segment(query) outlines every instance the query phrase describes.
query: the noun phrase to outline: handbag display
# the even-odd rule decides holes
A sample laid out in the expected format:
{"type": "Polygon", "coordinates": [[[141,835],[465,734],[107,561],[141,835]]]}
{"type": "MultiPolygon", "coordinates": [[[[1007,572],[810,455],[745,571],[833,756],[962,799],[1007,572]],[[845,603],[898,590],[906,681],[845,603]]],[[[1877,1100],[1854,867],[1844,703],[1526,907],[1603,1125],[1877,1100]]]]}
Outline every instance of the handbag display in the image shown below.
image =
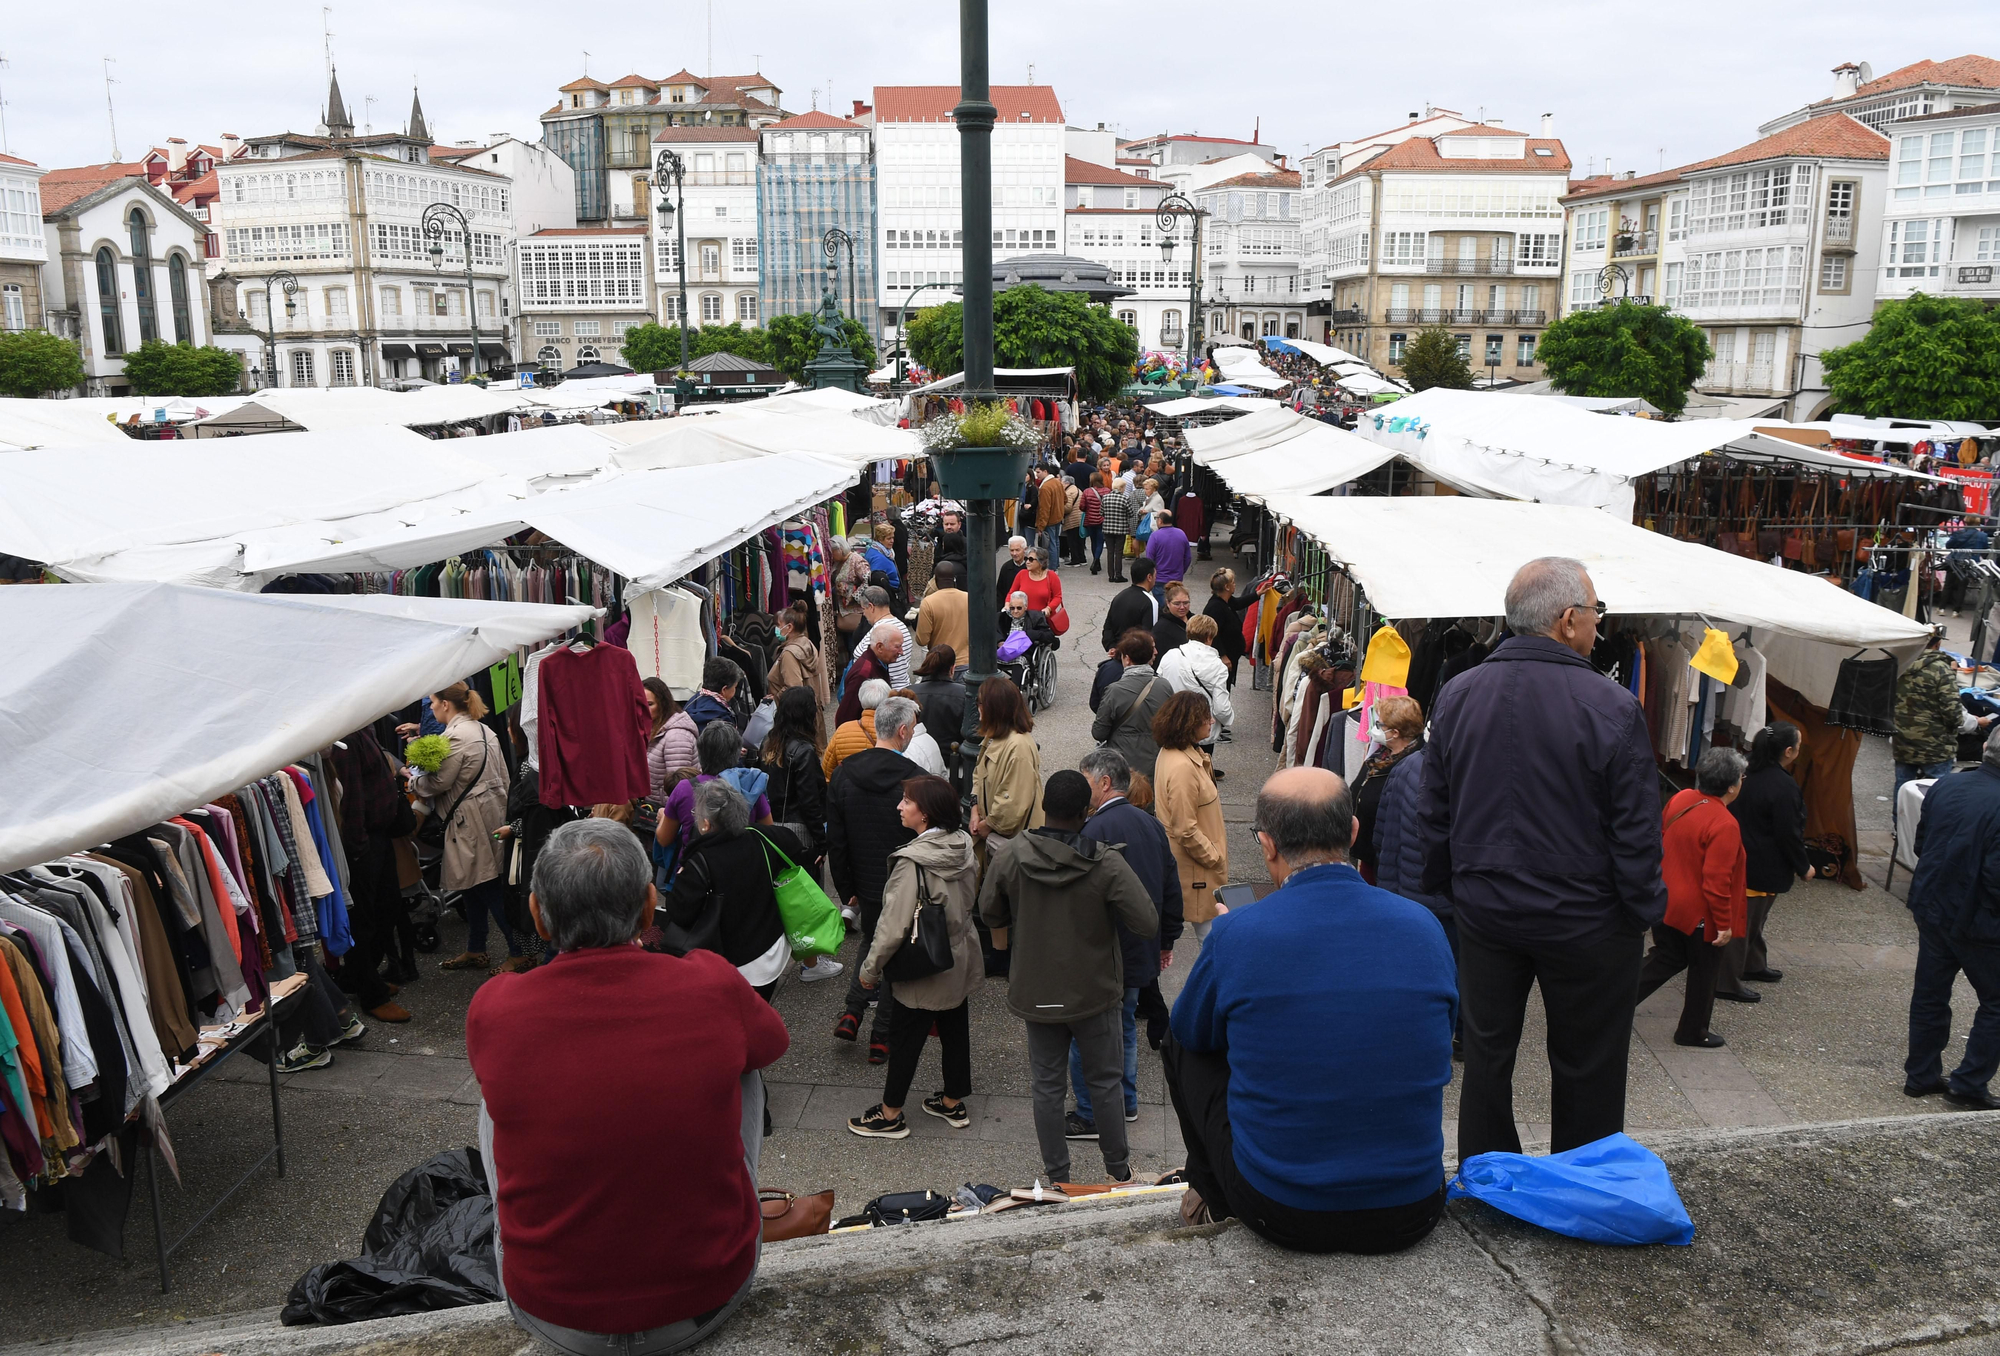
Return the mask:
{"type": "Polygon", "coordinates": [[[883,966],[883,977],[893,983],[918,980],[949,970],[954,964],[949,935],[949,921],[944,904],[930,897],[922,867],[916,867],[918,897],[909,932],[903,943],[883,966]]]}
{"type": "Polygon", "coordinates": [[[837,953],[845,938],[845,925],[839,909],[809,872],[791,860],[767,835],[757,834],[767,854],[775,853],[786,869],[772,875],[772,884],[789,943],[796,957],[806,960],[837,953]]]}
{"type": "Polygon", "coordinates": [[[762,1225],[762,1242],[767,1243],[826,1234],[830,1231],[835,1192],[830,1189],[804,1197],[787,1191],[759,1188],[758,1193],[762,1225]]]}

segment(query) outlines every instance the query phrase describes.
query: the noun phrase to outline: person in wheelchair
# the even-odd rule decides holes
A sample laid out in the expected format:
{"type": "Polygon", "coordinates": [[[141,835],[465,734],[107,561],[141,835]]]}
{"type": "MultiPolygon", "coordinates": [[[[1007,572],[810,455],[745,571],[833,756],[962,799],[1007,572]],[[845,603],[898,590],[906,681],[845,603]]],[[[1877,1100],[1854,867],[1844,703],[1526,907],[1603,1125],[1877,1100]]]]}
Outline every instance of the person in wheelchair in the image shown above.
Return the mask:
{"type": "Polygon", "coordinates": [[[1007,606],[998,619],[996,633],[1003,642],[1016,631],[1026,631],[1033,646],[1059,647],[1060,642],[1044,612],[1030,609],[1027,595],[1017,590],[1009,596],[1007,606]]]}
{"type": "Polygon", "coordinates": [[[1042,690],[1041,676],[1052,671],[1052,652],[1060,647],[1060,641],[1043,611],[1029,609],[1027,594],[1017,591],[1010,595],[1007,608],[999,616],[996,628],[1002,656],[1018,649],[1019,641],[1007,642],[1018,632],[1027,636],[1030,648],[998,661],[998,670],[1010,677],[1029,699],[1031,709],[1047,706],[1053,694],[1042,690]]]}

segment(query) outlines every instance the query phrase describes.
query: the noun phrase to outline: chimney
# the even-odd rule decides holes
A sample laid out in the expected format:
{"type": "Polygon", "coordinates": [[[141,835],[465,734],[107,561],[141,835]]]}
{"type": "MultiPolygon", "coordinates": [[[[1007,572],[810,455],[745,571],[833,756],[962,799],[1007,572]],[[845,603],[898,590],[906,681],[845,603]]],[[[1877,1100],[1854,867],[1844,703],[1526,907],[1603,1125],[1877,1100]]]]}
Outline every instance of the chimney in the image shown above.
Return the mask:
{"type": "Polygon", "coordinates": [[[872,113],[872,106],[860,100],[853,100],[852,105],[852,117],[857,118],[872,113]]]}
{"type": "Polygon", "coordinates": [[[1850,62],[1833,68],[1834,86],[1832,97],[1836,99],[1851,97],[1857,93],[1860,82],[1861,71],[1857,64],[1850,62]]]}
{"type": "Polygon", "coordinates": [[[1547,139],[1554,137],[1552,127],[1553,115],[1545,112],[1541,117],[1541,129],[1540,134],[1542,138],[1547,139]]]}
{"type": "Polygon", "coordinates": [[[503,131],[490,133],[487,143],[488,146],[497,146],[511,139],[511,134],[503,131]]]}
{"type": "Polygon", "coordinates": [[[185,168],[187,159],[187,142],[183,138],[173,137],[168,139],[166,144],[168,157],[167,168],[170,176],[178,174],[185,168]]]}
{"type": "Polygon", "coordinates": [[[1419,121],[1422,115],[1416,111],[1412,111],[1407,114],[1408,122],[1414,122],[1419,121]]]}
{"type": "Polygon", "coordinates": [[[219,137],[222,160],[229,160],[237,157],[242,151],[242,140],[236,134],[225,132],[219,137]]]}

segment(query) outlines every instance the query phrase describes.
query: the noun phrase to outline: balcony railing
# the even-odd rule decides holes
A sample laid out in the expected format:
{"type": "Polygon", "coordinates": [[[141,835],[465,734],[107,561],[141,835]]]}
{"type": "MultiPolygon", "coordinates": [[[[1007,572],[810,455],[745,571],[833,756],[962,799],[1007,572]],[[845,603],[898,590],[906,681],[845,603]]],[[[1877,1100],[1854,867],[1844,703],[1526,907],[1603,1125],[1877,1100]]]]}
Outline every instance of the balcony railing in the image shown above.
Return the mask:
{"type": "Polygon", "coordinates": [[[1613,257],[1649,256],[1657,253],[1658,241],[1658,231],[1621,232],[1614,239],[1613,257]]]}
{"type": "Polygon", "coordinates": [[[1828,217],[1825,224],[1824,243],[1830,245],[1842,245],[1851,244],[1853,239],[1853,222],[1851,217],[1828,217]]]}
{"type": "MultiPolygon", "coordinates": [[[[1384,310],[1385,323],[1465,325],[1489,324],[1540,325],[1546,322],[1546,312],[1541,310],[1498,309],[1416,308],[1391,308],[1384,310]]],[[[1354,312],[1354,320],[1345,323],[1359,322],[1360,312],[1354,312]]],[[[1341,321],[1340,312],[1333,319],[1341,321]]]]}
{"type": "Polygon", "coordinates": [[[1364,313],[1362,309],[1357,307],[1342,309],[1335,309],[1329,312],[1330,322],[1337,325],[1350,325],[1362,323],[1364,313]]]}
{"type": "Polygon", "coordinates": [[[1380,261],[1381,271],[1388,273],[1421,273],[1464,276],[1507,276],[1519,274],[1555,274],[1559,269],[1559,259],[1529,260],[1490,257],[1470,259],[1433,255],[1425,258],[1386,258],[1380,261]]]}
{"type": "Polygon", "coordinates": [[[1700,385],[1706,389],[1762,394],[1775,393],[1774,380],[1777,366],[1770,362],[1712,362],[1706,366],[1700,385]]]}
{"type": "Polygon", "coordinates": [[[1185,343],[1186,337],[1186,331],[1179,327],[1162,327],[1159,333],[1159,346],[1164,349],[1174,349],[1182,347],[1185,343]]]}
{"type": "Polygon", "coordinates": [[[1431,261],[1437,266],[1429,271],[1459,275],[1505,275],[1513,273],[1512,260],[1505,258],[1484,258],[1438,257],[1431,261]]]}

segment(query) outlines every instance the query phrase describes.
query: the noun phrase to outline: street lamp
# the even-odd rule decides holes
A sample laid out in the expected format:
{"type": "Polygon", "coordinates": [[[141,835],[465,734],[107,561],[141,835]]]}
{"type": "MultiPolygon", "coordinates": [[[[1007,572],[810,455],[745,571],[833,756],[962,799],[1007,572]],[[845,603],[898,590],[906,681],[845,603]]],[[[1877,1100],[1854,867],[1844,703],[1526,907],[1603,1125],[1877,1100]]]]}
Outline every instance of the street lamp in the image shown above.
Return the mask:
{"type": "MultiPolygon", "coordinates": [[[[279,372],[275,344],[275,315],[272,308],[272,289],[274,284],[282,287],[287,318],[295,317],[297,312],[295,297],[300,287],[297,277],[290,270],[279,269],[264,277],[262,283],[266,304],[267,330],[265,334],[268,369],[272,385],[276,386],[279,372]]],[[[239,280],[226,271],[216,274],[215,283],[233,288],[239,280]]],[[[253,365],[253,390],[257,371],[253,365]]],[[[238,319],[247,319],[239,308],[238,319]]]]}
{"type": "Polygon", "coordinates": [[[688,330],[689,320],[686,279],[684,189],[685,166],[680,156],[669,148],[658,151],[655,167],[655,182],[661,193],[656,212],[663,229],[677,229],[678,316],[680,333],[680,368],[684,372],[688,365],[688,330]],[[674,198],[670,203],[666,195],[666,185],[670,180],[673,186],[674,198]]]}
{"type": "Polygon", "coordinates": [[[956,293],[960,290],[951,284],[919,284],[907,292],[899,306],[896,326],[897,340],[897,368],[896,379],[899,383],[906,379],[909,352],[904,324],[904,319],[911,301],[917,295],[926,290],[943,290],[956,293]]]}
{"type": "Polygon", "coordinates": [[[1185,340],[1184,375],[1193,372],[1193,357],[1200,312],[1201,213],[1189,199],[1177,191],[1166,196],[1158,205],[1156,223],[1162,234],[1160,247],[1163,261],[1172,264],[1180,218],[1183,214],[1190,219],[1192,230],[1190,268],[1189,315],[1185,340]]]}
{"type": "Polygon", "coordinates": [[[435,202],[425,208],[421,221],[422,233],[429,243],[428,252],[435,271],[441,273],[445,258],[444,240],[450,223],[455,223],[459,232],[464,258],[467,295],[467,309],[472,351],[471,360],[471,374],[476,375],[479,369],[479,339],[476,317],[476,296],[474,285],[471,230],[467,218],[461,210],[449,203],[435,202]]]}

